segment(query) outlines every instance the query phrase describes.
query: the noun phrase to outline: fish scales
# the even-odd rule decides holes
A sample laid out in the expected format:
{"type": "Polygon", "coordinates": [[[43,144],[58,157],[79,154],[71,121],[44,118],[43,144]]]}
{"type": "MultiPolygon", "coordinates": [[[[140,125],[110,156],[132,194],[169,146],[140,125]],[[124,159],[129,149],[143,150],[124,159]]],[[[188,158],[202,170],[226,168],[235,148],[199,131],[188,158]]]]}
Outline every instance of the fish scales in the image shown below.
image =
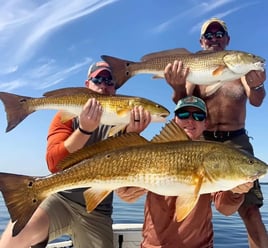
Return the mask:
{"type": "Polygon", "coordinates": [[[187,76],[187,81],[194,84],[212,86],[205,90],[207,95],[213,94],[224,82],[238,79],[245,75],[252,70],[257,70],[264,71],[265,61],[262,57],[249,53],[241,51],[230,50],[218,51],[215,52],[211,51],[200,51],[196,53],[192,53],[186,50],[187,49],[177,48],[179,49],[167,50],[149,54],[142,57],[141,61],[136,62],[105,55],[100,56],[111,66],[113,76],[117,83],[117,87],[121,86],[129,79],[133,76],[141,73],[154,74],[154,78],[164,78],[164,72],[165,68],[169,63],[173,63],[175,60],[182,61],[184,68],[189,68],[189,72],[187,76]]]}
{"type": "Polygon", "coordinates": [[[101,124],[110,125],[115,126],[109,135],[112,135],[121,130],[130,122],[130,113],[134,106],[141,106],[146,110],[150,112],[152,117],[151,122],[165,122],[165,118],[169,115],[168,109],[157,103],[141,97],[122,95],[105,95],[94,92],[84,87],[78,87],[76,88],[64,88],[45,93],[44,97],[36,98],[26,96],[22,96],[6,92],[0,92],[0,98],[4,104],[8,123],[6,130],[8,132],[14,128],[29,115],[35,111],[49,109],[62,111],[62,121],[65,122],[80,114],[86,102],[90,99],[94,98],[102,104],[103,112],[101,119],[101,124]]]}
{"type": "Polygon", "coordinates": [[[174,63],[172,62],[176,60],[180,61],[183,61],[183,64],[184,68],[189,67],[190,67],[192,71],[206,70],[210,70],[215,68],[220,64],[224,64],[224,61],[218,56],[213,56],[205,54],[201,54],[197,57],[196,55],[192,54],[188,55],[172,56],[167,57],[157,58],[153,58],[147,61],[133,65],[133,71],[137,70],[141,70],[141,66],[145,68],[143,71],[145,71],[149,69],[151,72],[156,71],[160,71],[160,70],[164,71],[164,67],[169,63],[174,63]]]}
{"type": "Polygon", "coordinates": [[[173,120],[150,142],[135,133],[127,134],[107,139],[84,148],[66,157],[58,166],[60,172],[43,177],[36,177],[4,173],[0,173],[0,187],[14,226],[12,234],[16,236],[24,227],[36,209],[44,199],[53,193],[64,190],[86,187],[84,194],[87,211],[91,212],[104,198],[114,190],[121,187],[137,186],[161,195],[172,196],[179,196],[176,205],[176,215],[177,221],[183,220],[195,206],[200,194],[229,190],[243,183],[251,182],[267,173],[267,164],[249,154],[239,150],[232,146],[216,142],[202,141],[189,141],[186,134],[182,132],[173,120]],[[179,136],[179,141],[173,139],[179,136]]]}
{"type": "Polygon", "coordinates": [[[201,151],[199,146],[187,146],[187,143],[176,146],[172,143],[169,144],[152,144],[125,150],[124,149],[117,151],[99,155],[87,160],[82,161],[78,166],[74,166],[62,172],[53,175],[47,178],[48,183],[43,187],[56,188],[63,190],[71,186],[69,185],[76,186],[78,182],[82,185],[90,187],[94,186],[95,182],[99,184],[100,180],[105,188],[107,183],[113,185],[114,183],[121,184],[122,186],[131,181],[140,185],[140,181],[134,182],[133,179],[142,178],[142,183],[146,185],[156,186],[156,179],[159,183],[159,176],[163,182],[168,178],[172,177],[179,182],[192,184],[192,174],[189,178],[189,171],[195,176],[203,166],[202,161],[204,160],[202,154],[205,151],[201,151]],[[163,153],[166,149],[168,152],[163,153]]]}

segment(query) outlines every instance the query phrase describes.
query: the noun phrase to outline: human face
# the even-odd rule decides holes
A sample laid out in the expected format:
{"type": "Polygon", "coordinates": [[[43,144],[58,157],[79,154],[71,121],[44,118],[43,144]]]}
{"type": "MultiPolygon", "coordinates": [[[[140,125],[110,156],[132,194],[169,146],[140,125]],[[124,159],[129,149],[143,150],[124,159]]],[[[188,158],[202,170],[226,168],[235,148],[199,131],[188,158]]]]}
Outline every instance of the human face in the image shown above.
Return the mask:
{"type": "MultiPolygon", "coordinates": [[[[198,140],[206,128],[206,119],[205,119],[202,121],[197,121],[193,119],[192,115],[190,115],[190,117],[186,119],[182,119],[178,118],[175,114],[175,123],[181,128],[182,128],[189,137],[190,139],[194,140],[198,140]]],[[[184,107],[186,108],[182,108],[182,110],[188,111],[192,113],[193,112],[203,112],[199,109],[194,107],[184,107]]]]}
{"type": "MultiPolygon", "coordinates": [[[[92,81],[93,80],[88,79],[85,83],[86,87],[98,93],[108,95],[114,95],[116,90],[115,89],[115,85],[108,85],[104,82],[99,83],[97,84],[92,81]]],[[[109,71],[105,70],[103,71],[102,71],[95,77],[110,78],[112,77],[109,71]]]]}
{"type": "Polygon", "coordinates": [[[217,51],[221,51],[225,49],[229,43],[230,39],[229,35],[224,31],[222,27],[219,23],[215,22],[209,25],[206,31],[206,33],[210,33],[214,34],[212,38],[213,39],[206,39],[203,35],[200,40],[201,47],[205,50],[217,51]],[[224,33],[223,37],[216,37],[215,33],[216,34],[219,31],[220,31],[224,32],[224,33]]]}

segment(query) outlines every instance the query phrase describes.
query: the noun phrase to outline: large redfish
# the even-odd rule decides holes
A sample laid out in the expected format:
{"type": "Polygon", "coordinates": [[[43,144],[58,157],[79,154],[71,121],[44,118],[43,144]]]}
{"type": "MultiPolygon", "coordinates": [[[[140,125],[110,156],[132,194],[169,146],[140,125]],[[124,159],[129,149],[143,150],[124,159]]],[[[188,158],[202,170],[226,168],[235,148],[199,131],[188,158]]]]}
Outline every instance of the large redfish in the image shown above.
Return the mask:
{"type": "Polygon", "coordinates": [[[62,110],[62,121],[65,121],[79,115],[84,105],[89,98],[94,98],[100,102],[103,108],[103,113],[101,119],[101,124],[111,125],[115,126],[111,132],[114,133],[125,127],[130,122],[130,113],[134,106],[142,106],[143,108],[151,113],[152,122],[165,122],[165,118],[169,115],[169,111],[164,106],[145,98],[133,96],[121,95],[105,95],[94,92],[87,88],[83,87],[75,87],[71,88],[65,88],[59,89],[45,93],[44,97],[36,98],[26,96],[22,96],[6,92],[0,92],[0,98],[4,104],[8,123],[6,130],[8,132],[14,128],[30,114],[38,110],[47,109],[58,110],[62,110]]]}
{"type": "Polygon", "coordinates": [[[224,82],[234,80],[240,78],[252,70],[259,70],[264,71],[264,67],[265,59],[261,57],[247,52],[231,50],[217,51],[200,51],[196,53],[192,53],[184,48],[175,48],[177,49],[166,50],[148,54],[142,57],[141,62],[135,62],[114,57],[106,55],[102,55],[101,58],[107,62],[111,66],[113,77],[117,83],[117,87],[122,86],[127,80],[135,75],[143,73],[150,74],[154,74],[154,78],[164,78],[164,70],[168,63],[173,63],[175,60],[182,61],[184,68],[189,68],[189,73],[187,77],[187,81],[194,84],[203,85],[211,85],[207,87],[207,95],[214,93],[224,82]]]}
{"type": "Polygon", "coordinates": [[[144,188],[161,195],[172,196],[179,196],[176,205],[176,216],[178,221],[183,220],[195,206],[201,193],[202,194],[231,189],[243,183],[253,181],[267,173],[267,164],[247,153],[243,152],[232,146],[216,142],[202,141],[190,141],[175,123],[171,122],[167,124],[160,134],[155,137],[151,142],[136,134],[125,134],[119,137],[113,137],[84,148],[65,158],[57,167],[62,170],[57,173],[42,177],[37,177],[4,173],[0,173],[0,187],[14,226],[13,235],[17,235],[24,227],[36,209],[45,198],[54,193],[62,190],[86,187],[91,187],[84,192],[87,209],[90,213],[112,191],[121,187],[134,186],[144,188]],[[176,142],[176,137],[181,140],[176,142]]]}

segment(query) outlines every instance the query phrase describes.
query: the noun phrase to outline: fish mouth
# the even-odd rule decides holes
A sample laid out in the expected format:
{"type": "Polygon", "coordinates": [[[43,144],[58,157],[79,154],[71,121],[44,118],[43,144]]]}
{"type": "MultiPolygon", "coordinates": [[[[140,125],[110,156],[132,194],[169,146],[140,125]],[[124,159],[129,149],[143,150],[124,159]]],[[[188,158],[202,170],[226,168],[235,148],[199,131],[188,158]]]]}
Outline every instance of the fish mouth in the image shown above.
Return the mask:
{"type": "Polygon", "coordinates": [[[254,68],[255,66],[256,70],[264,71],[265,69],[265,65],[266,65],[264,61],[259,61],[254,63],[254,68]]]}
{"type": "Polygon", "coordinates": [[[169,114],[165,113],[161,114],[160,115],[161,118],[165,118],[168,117],[169,114]]]}
{"type": "Polygon", "coordinates": [[[252,175],[248,177],[251,182],[252,180],[252,182],[262,177],[264,177],[267,171],[266,172],[262,171],[258,171],[260,172],[256,172],[255,175],[252,175]]]}

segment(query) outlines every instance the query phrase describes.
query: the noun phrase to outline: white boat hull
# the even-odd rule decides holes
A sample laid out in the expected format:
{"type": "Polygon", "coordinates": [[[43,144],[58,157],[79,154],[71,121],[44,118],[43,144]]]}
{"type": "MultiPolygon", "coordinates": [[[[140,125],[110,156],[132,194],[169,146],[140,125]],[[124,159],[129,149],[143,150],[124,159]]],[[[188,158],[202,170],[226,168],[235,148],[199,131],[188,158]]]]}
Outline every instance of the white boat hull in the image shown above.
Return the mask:
{"type": "MultiPolygon", "coordinates": [[[[142,234],[141,229],[142,231],[142,226],[141,222],[136,224],[113,224],[114,240],[114,247],[117,248],[135,248],[140,247],[141,240],[142,238],[142,234]]],[[[70,240],[66,240],[68,241],[63,241],[49,244],[48,243],[47,248],[64,248],[73,247],[72,245],[72,241],[70,240]]]]}

